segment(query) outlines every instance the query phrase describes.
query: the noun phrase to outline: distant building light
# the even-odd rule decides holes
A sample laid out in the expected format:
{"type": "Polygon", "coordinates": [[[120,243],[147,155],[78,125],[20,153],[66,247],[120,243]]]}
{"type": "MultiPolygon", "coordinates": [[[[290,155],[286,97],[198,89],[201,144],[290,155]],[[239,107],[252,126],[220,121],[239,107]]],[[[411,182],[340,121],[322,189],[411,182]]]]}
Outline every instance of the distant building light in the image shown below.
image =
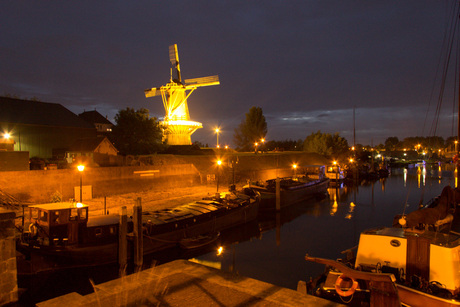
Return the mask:
{"type": "Polygon", "coordinates": [[[10,139],[11,135],[8,133],[4,133],[4,138],[6,139],[10,139]]]}

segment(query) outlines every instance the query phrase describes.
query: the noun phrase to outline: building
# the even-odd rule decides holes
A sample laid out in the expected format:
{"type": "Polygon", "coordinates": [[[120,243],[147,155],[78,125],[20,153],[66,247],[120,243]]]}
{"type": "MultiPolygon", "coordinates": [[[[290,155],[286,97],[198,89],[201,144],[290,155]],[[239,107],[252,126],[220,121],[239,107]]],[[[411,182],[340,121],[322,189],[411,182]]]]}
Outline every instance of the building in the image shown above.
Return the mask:
{"type": "Polygon", "coordinates": [[[66,159],[68,164],[75,163],[82,163],[89,165],[95,163],[100,166],[113,166],[123,162],[117,158],[118,150],[114,146],[108,139],[107,137],[101,136],[96,137],[88,138],[77,139],[66,153],[66,159]]]}
{"type": "Polygon", "coordinates": [[[30,157],[49,158],[55,157],[59,155],[63,158],[64,154],[77,139],[96,137],[97,131],[95,127],[67,109],[60,104],[26,100],[4,97],[0,97],[0,138],[8,132],[10,139],[14,140],[14,151],[28,151],[30,157]]]}
{"type": "Polygon", "coordinates": [[[101,134],[106,136],[113,131],[112,130],[112,129],[114,125],[105,117],[95,110],[93,111],[86,111],[78,115],[80,118],[94,125],[94,126],[97,130],[98,134],[101,134]]]}

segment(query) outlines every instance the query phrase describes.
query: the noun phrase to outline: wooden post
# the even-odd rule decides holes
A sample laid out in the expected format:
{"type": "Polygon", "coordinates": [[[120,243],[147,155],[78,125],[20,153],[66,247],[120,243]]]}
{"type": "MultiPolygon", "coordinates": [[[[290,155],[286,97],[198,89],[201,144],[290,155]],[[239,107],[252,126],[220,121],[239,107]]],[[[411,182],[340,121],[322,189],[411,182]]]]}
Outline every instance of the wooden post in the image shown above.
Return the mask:
{"type": "Polygon", "coordinates": [[[141,199],[139,196],[135,201],[135,205],[133,208],[133,214],[134,230],[133,228],[134,236],[134,259],[135,271],[137,272],[142,269],[143,261],[143,239],[142,210],[141,199]]]}
{"type": "Polygon", "coordinates": [[[119,233],[118,255],[119,269],[119,276],[121,277],[125,275],[126,274],[127,258],[127,211],[126,206],[122,206],[120,214],[119,233]]]}
{"type": "Polygon", "coordinates": [[[276,210],[279,211],[280,209],[280,179],[278,176],[276,179],[276,210]]]}

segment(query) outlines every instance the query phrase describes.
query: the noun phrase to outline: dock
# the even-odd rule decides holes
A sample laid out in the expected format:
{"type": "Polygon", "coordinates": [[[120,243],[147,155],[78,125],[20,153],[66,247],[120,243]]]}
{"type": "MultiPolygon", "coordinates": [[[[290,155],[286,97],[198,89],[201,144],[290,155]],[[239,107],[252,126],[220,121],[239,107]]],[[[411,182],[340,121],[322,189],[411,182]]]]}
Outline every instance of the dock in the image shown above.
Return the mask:
{"type": "Polygon", "coordinates": [[[177,260],[95,286],[93,294],[81,295],[75,292],[36,304],[40,307],[75,306],[188,306],[339,306],[338,304],[313,296],[308,295],[292,290],[250,278],[233,274],[185,260],[177,260]]]}

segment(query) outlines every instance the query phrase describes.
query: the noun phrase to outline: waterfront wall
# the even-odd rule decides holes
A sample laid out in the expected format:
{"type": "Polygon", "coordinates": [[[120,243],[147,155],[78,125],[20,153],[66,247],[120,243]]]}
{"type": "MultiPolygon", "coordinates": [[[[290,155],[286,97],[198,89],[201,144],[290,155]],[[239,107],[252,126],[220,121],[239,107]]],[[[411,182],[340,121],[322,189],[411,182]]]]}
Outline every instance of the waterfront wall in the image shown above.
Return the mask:
{"type": "Polygon", "coordinates": [[[113,167],[87,168],[81,173],[74,169],[42,170],[20,171],[2,172],[0,178],[0,189],[23,202],[49,202],[54,194],[60,194],[63,200],[68,200],[75,197],[74,192],[75,187],[79,188],[81,176],[83,186],[92,186],[92,196],[97,197],[156,189],[166,189],[177,185],[186,186],[190,186],[199,183],[200,179],[199,173],[195,167],[191,164],[179,164],[177,165],[148,166],[113,167]]]}
{"type": "Polygon", "coordinates": [[[0,208],[0,306],[14,303],[18,301],[17,271],[16,261],[15,230],[14,224],[15,214],[14,212],[3,210],[5,209],[0,208]]]}
{"type": "Polygon", "coordinates": [[[179,186],[192,186],[198,184],[205,184],[215,180],[218,176],[222,187],[234,183],[239,184],[247,181],[264,180],[277,177],[289,176],[293,174],[292,164],[296,163],[299,167],[299,173],[301,167],[307,165],[326,164],[330,161],[319,155],[299,152],[274,154],[240,154],[225,152],[220,152],[216,155],[188,156],[160,155],[149,157],[148,165],[138,166],[86,168],[81,174],[75,169],[15,171],[0,172],[0,189],[23,202],[41,203],[49,202],[54,195],[59,194],[64,201],[74,198],[79,199],[74,193],[75,187],[79,188],[81,176],[83,186],[92,186],[92,197],[100,197],[133,192],[139,192],[149,190],[162,190],[179,186]],[[217,157],[224,162],[218,168],[216,163],[217,157]]]}

